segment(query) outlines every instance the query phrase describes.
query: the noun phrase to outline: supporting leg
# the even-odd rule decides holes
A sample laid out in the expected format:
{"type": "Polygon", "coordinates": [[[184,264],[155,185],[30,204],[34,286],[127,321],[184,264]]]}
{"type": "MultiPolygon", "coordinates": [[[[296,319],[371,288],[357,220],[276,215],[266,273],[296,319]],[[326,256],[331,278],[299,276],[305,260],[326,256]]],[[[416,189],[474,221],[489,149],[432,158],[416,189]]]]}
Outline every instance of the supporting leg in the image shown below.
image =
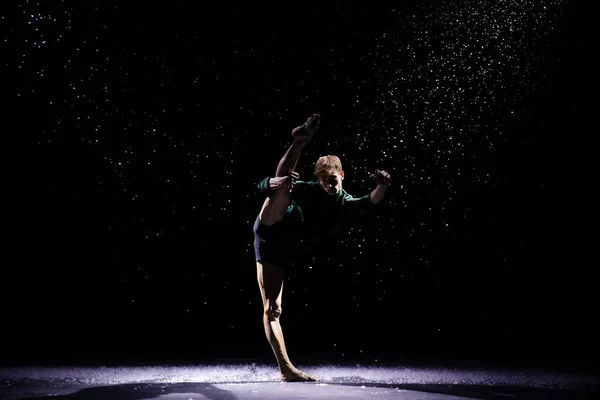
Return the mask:
{"type": "Polygon", "coordinates": [[[287,353],[283,333],[280,322],[280,318],[282,310],[282,303],[283,281],[284,276],[282,268],[265,262],[257,262],[257,277],[263,301],[263,321],[267,338],[274,352],[281,374],[281,380],[286,382],[299,381],[316,381],[317,379],[295,368],[291,362],[287,353]]]}

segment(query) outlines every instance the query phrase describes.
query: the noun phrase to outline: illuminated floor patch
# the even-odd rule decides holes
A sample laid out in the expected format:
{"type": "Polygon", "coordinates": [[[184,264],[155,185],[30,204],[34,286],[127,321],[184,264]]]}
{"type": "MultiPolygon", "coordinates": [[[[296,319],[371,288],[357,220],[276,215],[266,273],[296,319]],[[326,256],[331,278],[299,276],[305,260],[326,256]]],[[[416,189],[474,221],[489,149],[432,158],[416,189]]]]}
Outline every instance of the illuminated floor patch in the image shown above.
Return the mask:
{"type": "Polygon", "coordinates": [[[552,399],[594,399],[600,386],[597,377],[551,373],[497,370],[397,367],[391,368],[358,366],[354,367],[329,365],[315,366],[297,366],[308,373],[321,379],[316,383],[283,383],[278,381],[279,375],[277,369],[271,366],[263,366],[238,364],[234,365],[160,366],[132,367],[27,367],[0,369],[0,399],[28,399],[47,398],[75,400],[94,399],[133,400],[154,399],[209,400],[280,399],[415,399],[434,400],[535,398],[552,399]]]}

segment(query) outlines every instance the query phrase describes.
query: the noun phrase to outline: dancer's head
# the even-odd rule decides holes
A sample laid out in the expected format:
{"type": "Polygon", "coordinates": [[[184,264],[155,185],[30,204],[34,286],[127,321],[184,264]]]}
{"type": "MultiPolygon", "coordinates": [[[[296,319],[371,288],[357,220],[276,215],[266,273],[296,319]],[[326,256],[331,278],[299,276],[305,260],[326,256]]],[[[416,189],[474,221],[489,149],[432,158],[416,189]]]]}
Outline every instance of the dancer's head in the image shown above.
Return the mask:
{"type": "Polygon", "coordinates": [[[342,168],[340,159],[334,155],[327,155],[319,158],[315,165],[315,173],[322,187],[328,194],[333,195],[339,194],[342,188],[342,181],[344,178],[344,172],[342,168]]]}

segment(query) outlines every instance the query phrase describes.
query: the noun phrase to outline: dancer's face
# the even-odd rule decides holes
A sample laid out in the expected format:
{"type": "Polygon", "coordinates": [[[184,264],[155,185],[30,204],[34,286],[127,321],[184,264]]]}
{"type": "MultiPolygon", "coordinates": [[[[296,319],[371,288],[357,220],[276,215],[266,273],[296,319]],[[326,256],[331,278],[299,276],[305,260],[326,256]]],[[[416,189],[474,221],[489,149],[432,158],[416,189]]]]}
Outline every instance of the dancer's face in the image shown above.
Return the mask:
{"type": "Polygon", "coordinates": [[[322,187],[328,195],[337,195],[342,189],[342,182],[344,178],[344,171],[327,170],[322,172],[317,176],[322,187]]]}

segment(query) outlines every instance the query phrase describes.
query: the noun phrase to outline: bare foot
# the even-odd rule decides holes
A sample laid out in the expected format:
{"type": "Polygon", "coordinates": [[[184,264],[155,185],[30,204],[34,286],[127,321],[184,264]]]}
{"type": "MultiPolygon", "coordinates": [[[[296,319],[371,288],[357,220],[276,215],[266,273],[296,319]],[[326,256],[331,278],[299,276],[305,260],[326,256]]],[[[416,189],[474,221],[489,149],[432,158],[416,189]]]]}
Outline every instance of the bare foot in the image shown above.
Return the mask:
{"type": "Polygon", "coordinates": [[[292,132],[292,136],[297,139],[301,140],[306,141],[310,140],[314,134],[318,129],[320,124],[320,114],[312,114],[304,124],[293,129],[292,132]]]}
{"type": "Polygon", "coordinates": [[[318,381],[318,379],[307,374],[295,368],[285,372],[281,372],[281,381],[286,382],[314,382],[318,381]]]}

